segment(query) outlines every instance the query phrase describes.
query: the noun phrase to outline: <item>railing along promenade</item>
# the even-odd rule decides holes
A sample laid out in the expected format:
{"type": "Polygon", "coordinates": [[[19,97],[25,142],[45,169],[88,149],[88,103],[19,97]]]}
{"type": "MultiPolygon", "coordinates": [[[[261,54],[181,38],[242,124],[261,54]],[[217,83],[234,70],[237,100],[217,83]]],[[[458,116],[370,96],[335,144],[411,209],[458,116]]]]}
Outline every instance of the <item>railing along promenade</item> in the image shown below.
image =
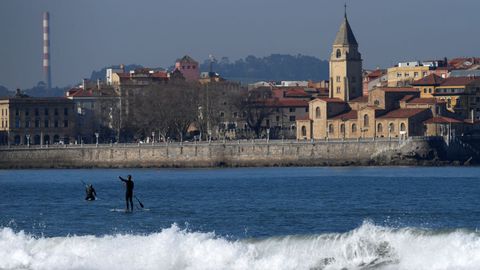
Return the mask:
{"type": "MultiPolygon", "coordinates": [[[[301,145],[324,144],[366,143],[379,142],[384,142],[397,143],[400,145],[410,141],[440,141],[445,139],[441,136],[412,136],[407,138],[372,138],[340,139],[319,139],[303,140],[283,139],[285,140],[277,139],[264,139],[222,140],[200,141],[186,141],[182,142],[172,141],[166,142],[132,143],[114,143],[68,144],[20,145],[1,145],[0,150],[9,150],[42,149],[68,149],[91,148],[157,148],[187,146],[198,146],[202,147],[225,145],[225,146],[240,145],[244,146],[259,145],[301,145]]],[[[470,136],[469,138],[480,140],[480,136],[470,136]]]]}

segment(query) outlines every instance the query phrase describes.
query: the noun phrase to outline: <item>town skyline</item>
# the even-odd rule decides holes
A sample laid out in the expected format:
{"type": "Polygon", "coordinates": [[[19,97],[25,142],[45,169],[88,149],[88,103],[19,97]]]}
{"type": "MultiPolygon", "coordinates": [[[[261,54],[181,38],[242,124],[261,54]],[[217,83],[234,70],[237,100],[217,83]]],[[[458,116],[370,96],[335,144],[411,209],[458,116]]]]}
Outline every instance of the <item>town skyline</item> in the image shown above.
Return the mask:
{"type": "MultiPolygon", "coordinates": [[[[245,0],[241,3],[227,3],[211,0],[200,3],[157,3],[145,0],[132,7],[126,7],[123,2],[62,2],[50,1],[4,3],[0,15],[1,24],[11,26],[0,28],[5,41],[0,52],[0,57],[5,60],[0,63],[0,83],[12,89],[31,87],[43,78],[41,65],[42,49],[42,12],[49,11],[51,15],[51,57],[53,86],[63,86],[75,83],[85,77],[89,77],[91,72],[106,66],[124,63],[166,67],[172,65],[177,58],[187,54],[201,61],[211,54],[221,57],[226,56],[233,60],[249,55],[264,56],[274,53],[311,55],[323,60],[328,59],[330,46],[336,33],[336,27],[343,12],[343,3],[303,1],[295,4],[287,1],[265,1],[260,4],[245,0]],[[215,11],[210,10],[213,4],[215,11]]],[[[402,61],[449,57],[474,56],[478,54],[474,44],[478,44],[470,28],[464,26],[478,24],[480,20],[473,13],[480,4],[474,1],[461,1],[463,5],[454,5],[446,1],[424,1],[417,3],[412,0],[400,3],[386,3],[376,0],[370,0],[360,3],[347,1],[349,18],[358,34],[365,68],[388,67],[402,61]],[[451,14],[462,14],[453,20],[427,19],[425,15],[446,14],[447,10],[451,14]],[[448,36],[439,42],[432,42],[436,36],[448,36]]]]}

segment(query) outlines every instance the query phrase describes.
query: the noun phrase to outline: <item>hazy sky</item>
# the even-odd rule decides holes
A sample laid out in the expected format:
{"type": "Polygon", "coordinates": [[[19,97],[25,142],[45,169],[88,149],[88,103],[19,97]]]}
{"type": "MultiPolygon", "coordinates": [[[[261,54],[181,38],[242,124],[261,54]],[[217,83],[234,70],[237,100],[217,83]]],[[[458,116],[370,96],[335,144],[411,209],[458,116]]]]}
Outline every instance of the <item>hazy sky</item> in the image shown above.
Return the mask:
{"type": "MultiPolygon", "coordinates": [[[[228,56],[232,61],[248,55],[265,56],[272,53],[305,54],[328,60],[332,42],[342,20],[344,1],[331,0],[96,0],[0,0],[0,83],[12,89],[31,87],[42,79],[42,11],[50,11],[52,81],[54,86],[63,86],[79,82],[93,71],[114,64],[139,64],[152,67],[167,67],[173,64],[176,58],[188,54],[201,62],[213,53],[217,58],[228,56]]],[[[480,55],[480,0],[347,0],[349,20],[358,41],[366,68],[387,67],[399,61],[408,60],[480,55]]]]}

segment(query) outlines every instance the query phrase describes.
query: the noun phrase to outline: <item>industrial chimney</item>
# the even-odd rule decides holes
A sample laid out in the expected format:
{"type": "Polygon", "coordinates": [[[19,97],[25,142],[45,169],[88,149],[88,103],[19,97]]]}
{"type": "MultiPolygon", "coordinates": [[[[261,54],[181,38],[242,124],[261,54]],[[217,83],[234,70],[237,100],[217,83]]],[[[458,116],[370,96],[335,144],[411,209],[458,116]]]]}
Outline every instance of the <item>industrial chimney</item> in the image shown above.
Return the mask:
{"type": "Polygon", "coordinates": [[[50,89],[52,88],[51,77],[50,56],[50,52],[49,31],[49,13],[44,11],[43,16],[43,65],[44,81],[47,85],[47,88],[50,89]]]}

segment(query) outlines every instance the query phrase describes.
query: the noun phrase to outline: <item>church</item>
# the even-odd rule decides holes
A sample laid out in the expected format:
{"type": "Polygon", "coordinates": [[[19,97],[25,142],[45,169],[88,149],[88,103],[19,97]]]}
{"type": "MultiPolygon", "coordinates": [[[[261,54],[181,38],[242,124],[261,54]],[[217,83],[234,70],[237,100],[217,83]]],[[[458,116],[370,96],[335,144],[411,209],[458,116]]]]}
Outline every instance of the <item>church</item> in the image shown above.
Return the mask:
{"type": "Polygon", "coordinates": [[[370,91],[367,96],[363,96],[362,81],[362,56],[358,49],[358,44],[345,13],[343,21],[334,41],[329,63],[330,76],[329,91],[329,96],[314,99],[309,102],[307,119],[296,119],[297,140],[326,139],[391,138],[406,138],[410,136],[421,136],[430,135],[434,136],[446,135],[447,128],[452,126],[452,123],[459,128],[463,127],[463,121],[456,120],[447,110],[445,102],[431,97],[421,97],[419,89],[410,87],[378,87],[370,91]]]}

